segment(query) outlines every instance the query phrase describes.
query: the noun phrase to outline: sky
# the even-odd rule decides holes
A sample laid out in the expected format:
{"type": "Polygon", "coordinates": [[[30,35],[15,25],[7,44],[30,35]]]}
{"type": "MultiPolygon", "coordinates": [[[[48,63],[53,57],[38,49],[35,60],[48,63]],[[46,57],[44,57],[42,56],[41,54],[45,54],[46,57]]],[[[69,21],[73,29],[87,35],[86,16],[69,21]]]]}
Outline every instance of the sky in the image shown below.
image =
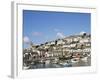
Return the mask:
{"type": "Polygon", "coordinates": [[[54,40],[59,38],[63,38],[67,36],[72,35],[79,34],[81,32],[85,32],[90,33],[91,31],[91,20],[90,22],[91,18],[91,14],[89,13],[83,13],[67,12],[59,12],[45,11],[41,11],[27,10],[23,10],[23,36],[24,48],[28,47],[29,46],[28,44],[29,42],[33,42],[33,44],[40,44],[45,43],[45,42],[54,40]]]}

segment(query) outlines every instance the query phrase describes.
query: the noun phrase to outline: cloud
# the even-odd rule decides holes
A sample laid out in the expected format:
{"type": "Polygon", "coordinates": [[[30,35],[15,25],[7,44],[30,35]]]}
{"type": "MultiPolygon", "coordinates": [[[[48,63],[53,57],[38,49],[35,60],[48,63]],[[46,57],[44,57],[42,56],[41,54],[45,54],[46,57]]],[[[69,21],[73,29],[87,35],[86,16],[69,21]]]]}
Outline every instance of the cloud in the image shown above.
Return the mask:
{"type": "Polygon", "coordinates": [[[24,43],[29,43],[30,41],[30,40],[26,35],[24,38],[24,43]]]}
{"type": "Polygon", "coordinates": [[[32,35],[35,36],[41,36],[43,34],[39,32],[33,32],[32,35]]]}
{"type": "Polygon", "coordinates": [[[59,32],[55,35],[59,38],[64,38],[65,37],[63,33],[59,32]]]}

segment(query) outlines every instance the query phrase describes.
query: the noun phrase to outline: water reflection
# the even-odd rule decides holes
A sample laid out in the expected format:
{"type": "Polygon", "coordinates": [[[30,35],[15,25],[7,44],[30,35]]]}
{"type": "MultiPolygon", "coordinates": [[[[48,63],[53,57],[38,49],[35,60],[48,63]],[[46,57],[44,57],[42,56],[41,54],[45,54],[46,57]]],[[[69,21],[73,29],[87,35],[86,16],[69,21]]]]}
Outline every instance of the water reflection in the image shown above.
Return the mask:
{"type": "Polygon", "coordinates": [[[77,62],[71,62],[71,60],[67,61],[69,60],[65,61],[65,60],[58,63],[53,63],[53,62],[48,60],[48,61],[44,62],[40,63],[42,62],[37,62],[33,64],[32,63],[28,69],[34,69],[47,68],[58,68],[71,67],[75,67],[86,66],[90,66],[91,64],[91,59],[89,58],[88,57],[87,61],[84,61],[80,60],[77,62]]]}

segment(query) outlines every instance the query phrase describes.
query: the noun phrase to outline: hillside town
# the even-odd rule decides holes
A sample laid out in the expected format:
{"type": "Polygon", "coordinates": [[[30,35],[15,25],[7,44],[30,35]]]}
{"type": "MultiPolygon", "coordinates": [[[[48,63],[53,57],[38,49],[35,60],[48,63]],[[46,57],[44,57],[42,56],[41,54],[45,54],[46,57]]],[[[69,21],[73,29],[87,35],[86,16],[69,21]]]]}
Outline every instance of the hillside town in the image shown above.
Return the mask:
{"type": "Polygon", "coordinates": [[[30,43],[30,47],[23,49],[23,69],[31,69],[48,68],[56,68],[73,67],[90,66],[91,64],[91,34],[83,32],[77,35],[70,35],[66,37],[57,39],[55,40],[46,42],[42,44],[37,45],[32,42],[30,43]]]}

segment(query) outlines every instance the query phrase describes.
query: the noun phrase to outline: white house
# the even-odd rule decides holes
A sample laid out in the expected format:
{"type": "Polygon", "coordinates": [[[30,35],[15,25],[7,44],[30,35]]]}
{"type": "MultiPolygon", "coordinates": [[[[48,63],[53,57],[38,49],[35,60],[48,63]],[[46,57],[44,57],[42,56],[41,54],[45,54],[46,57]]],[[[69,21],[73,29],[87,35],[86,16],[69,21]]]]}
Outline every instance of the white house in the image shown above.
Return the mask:
{"type": "Polygon", "coordinates": [[[51,41],[51,45],[55,45],[55,41],[51,41]]]}
{"type": "Polygon", "coordinates": [[[73,40],[73,38],[68,38],[67,41],[67,43],[71,43],[73,40]]]}
{"type": "Polygon", "coordinates": [[[61,44],[65,44],[65,43],[62,39],[57,41],[57,45],[61,44]]]}
{"type": "Polygon", "coordinates": [[[86,43],[85,45],[86,47],[90,47],[92,45],[90,43],[86,43]]]}
{"type": "Polygon", "coordinates": [[[82,51],[86,52],[90,52],[92,50],[89,48],[87,48],[82,51]]]}
{"type": "Polygon", "coordinates": [[[86,43],[90,42],[90,39],[86,38],[82,39],[81,38],[80,43],[86,43]]]}
{"type": "Polygon", "coordinates": [[[71,44],[70,47],[74,48],[75,46],[76,48],[76,44],[71,44]]]}
{"type": "Polygon", "coordinates": [[[78,39],[77,37],[72,40],[75,42],[79,41],[79,37],[78,39]]]}
{"type": "Polygon", "coordinates": [[[70,45],[66,45],[66,44],[61,47],[65,48],[70,48],[70,45]]]}
{"type": "Polygon", "coordinates": [[[45,45],[44,48],[47,49],[50,47],[47,45],[45,45]]]}

